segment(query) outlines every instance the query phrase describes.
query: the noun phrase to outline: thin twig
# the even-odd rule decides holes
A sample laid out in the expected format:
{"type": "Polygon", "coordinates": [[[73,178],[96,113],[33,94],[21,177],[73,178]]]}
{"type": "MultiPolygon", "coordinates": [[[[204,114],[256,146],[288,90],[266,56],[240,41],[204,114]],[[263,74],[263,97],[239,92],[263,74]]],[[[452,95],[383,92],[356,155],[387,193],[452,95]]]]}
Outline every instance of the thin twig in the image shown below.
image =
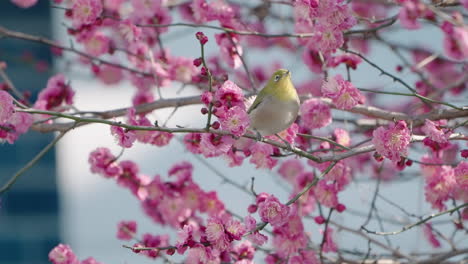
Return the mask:
{"type": "Polygon", "coordinates": [[[60,132],[60,134],[52,141],[45,147],[31,160],[16,173],[15,173],[9,181],[0,188],[0,195],[4,193],[9,190],[22,174],[34,166],[51,148],[55,146],[55,144],[68,132],[66,131],[62,132],[60,132]]]}

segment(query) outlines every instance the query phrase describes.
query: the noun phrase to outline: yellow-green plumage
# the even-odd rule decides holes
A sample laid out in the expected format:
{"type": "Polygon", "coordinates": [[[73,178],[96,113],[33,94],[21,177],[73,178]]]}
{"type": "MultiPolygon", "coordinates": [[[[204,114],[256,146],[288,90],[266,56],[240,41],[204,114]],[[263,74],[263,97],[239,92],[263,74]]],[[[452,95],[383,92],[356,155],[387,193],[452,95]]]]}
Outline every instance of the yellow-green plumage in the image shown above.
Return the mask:
{"type": "Polygon", "coordinates": [[[298,114],[300,104],[298,96],[290,77],[290,72],[284,69],[280,69],[275,72],[269,80],[265,87],[260,91],[255,100],[248,110],[249,117],[251,122],[250,127],[258,132],[263,136],[272,135],[280,132],[288,128],[295,120],[298,114]]]}

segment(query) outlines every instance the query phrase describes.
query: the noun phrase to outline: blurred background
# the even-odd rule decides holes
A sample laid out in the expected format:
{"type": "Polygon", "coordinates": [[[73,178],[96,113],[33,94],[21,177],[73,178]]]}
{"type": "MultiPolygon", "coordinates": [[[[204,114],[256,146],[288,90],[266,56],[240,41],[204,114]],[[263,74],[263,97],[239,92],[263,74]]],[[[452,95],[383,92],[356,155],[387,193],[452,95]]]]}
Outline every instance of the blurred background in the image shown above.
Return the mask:
{"type": "MultiPolygon", "coordinates": [[[[122,150],[115,143],[108,126],[100,125],[89,125],[69,132],[58,145],[18,180],[11,190],[1,197],[0,220],[0,264],[47,264],[47,254],[58,242],[69,244],[81,260],[91,256],[104,263],[160,263],[122,248],[122,244],[132,245],[116,239],[117,223],[123,220],[135,220],[138,224],[138,236],[145,233],[160,234],[170,234],[172,245],[175,241],[175,232],[171,229],[156,225],[142,212],[139,202],[125,189],[118,187],[115,181],[91,174],[87,160],[90,152],[99,147],[109,147],[115,156],[122,150]]],[[[81,110],[105,110],[131,106],[130,100],[134,92],[129,83],[111,86],[106,86],[96,81],[91,73],[78,64],[70,63],[66,56],[58,61],[52,61],[49,47],[24,41],[0,38],[0,61],[7,61],[8,67],[7,72],[20,91],[31,90],[36,92],[45,87],[48,79],[54,72],[63,72],[71,82],[72,88],[76,91],[75,106],[81,110]]],[[[246,206],[252,202],[252,197],[233,188],[216,174],[219,170],[227,177],[243,185],[248,185],[254,176],[256,193],[265,192],[274,194],[285,202],[289,196],[276,172],[257,170],[246,161],[241,167],[227,169],[227,162],[221,159],[209,159],[203,162],[186,151],[183,145],[175,138],[168,147],[160,148],[139,144],[125,151],[121,159],[134,160],[140,167],[141,172],[152,177],[158,174],[166,179],[168,169],[174,164],[183,160],[190,161],[194,166],[194,179],[204,190],[215,190],[230,210],[242,216],[247,215],[246,206]]],[[[63,10],[51,9],[49,1],[41,1],[30,9],[21,9],[6,1],[0,1],[0,25],[11,29],[58,40],[62,43],[69,43],[62,23],[63,10]]],[[[0,144],[0,185],[5,182],[47,144],[53,136],[31,132],[22,136],[14,145],[0,144]]],[[[340,196],[340,200],[349,208],[344,213],[334,216],[335,220],[357,229],[365,220],[376,184],[365,175],[361,175],[340,196]]],[[[423,182],[421,177],[410,177],[403,180],[384,184],[380,193],[414,214],[424,214],[432,211],[424,200],[423,182]]],[[[285,67],[292,70],[294,82],[300,82],[310,79],[310,71],[300,62],[300,58],[287,57],[278,49],[264,51],[246,51],[251,66],[279,62],[285,67]]],[[[195,58],[199,56],[199,50],[194,35],[197,29],[178,29],[170,30],[162,39],[172,55],[195,58]]],[[[418,227],[398,236],[386,239],[379,237],[375,239],[398,246],[406,252],[427,252],[430,248],[418,227]]],[[[376,85],[381,88],[393,88],[392,79],[382,78],[376,70],[362,63],[358,71],[353,72],[353,83],[361,88],[376,85]]],[[[179,109],[166,125],[199,127],[204,121],[204,117],[200,115],[200,106],[187,106],[179,109]]],[[[417,36],[407,31],[394,32],[392,36],[394,41],[411,45],[417,43],[424,45],[430,39],[441,39],[440,31],[430,29],[418,32],[417,36]]],[[[367,240],[343,232],[338,234],[337,243],[350,251],[363,252],[368,251],[367,240]]],[[[389,222],[386,231],[399,229],[402,223],[410,223],[412,219],[405,218],[394,206],[380,202],[379,207],[382,218],[397,219],[400,224],[389,222]]],[[[382,49],[375,48],[370,56],[376,63],[393,73],[398,60],[382,49]]],[[[309,218],[304,224],[314,243],[320,243],[319,227],[309,218]]],[[[211,53],[218,52],[212,31],[204,30],[210,40],[206,49],[211,53]]],[[[173,109],[156,110],[151,116],[165,121],[173,109]]],[[[165,98],[176,97],[179,87],[168,87],[161,90],[165,98]]],[[[197,90],[187,87],[182,91],[185,96],[200,94],[197,90]]],[[[441,218],[440,232],[451,226],[446,218],[441,218]]],[[[332,116],[348,118],[347,113],[334,111],[332,116]]],[[[371,229],[378,230],[378,223],[373,220],[370,224],[371,229]]],[[[402,76],[411,84],[415,79],[409,75],[402,76]]],[[[418,172],[416,167],[405,170],[409,174],[418,172]]],[[[383,252],[374,246],[371,252],[376,253],[383,252]]],[[[435,48],[440,50],[440,43],[431,43],[435,48]]],[[[416,159],[422,153],[413,153],[416,159]]],[[[288,14],[290,9],[278,13],[288,14]]],[[[33,92],[31,102],[36,97],[33,92]]]]}

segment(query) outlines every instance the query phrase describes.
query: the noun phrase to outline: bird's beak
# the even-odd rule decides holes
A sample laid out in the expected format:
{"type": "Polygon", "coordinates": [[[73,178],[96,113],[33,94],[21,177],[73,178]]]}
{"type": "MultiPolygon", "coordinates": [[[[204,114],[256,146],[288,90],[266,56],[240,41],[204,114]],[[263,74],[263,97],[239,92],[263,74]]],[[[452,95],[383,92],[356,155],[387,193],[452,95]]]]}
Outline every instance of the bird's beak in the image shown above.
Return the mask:
{"type": "Polygon", "coordinates": [[[282,76],[287,75],[285,76],[290,76],[291,74],[289,70],[287,70],[287,72],[282,76]]]}

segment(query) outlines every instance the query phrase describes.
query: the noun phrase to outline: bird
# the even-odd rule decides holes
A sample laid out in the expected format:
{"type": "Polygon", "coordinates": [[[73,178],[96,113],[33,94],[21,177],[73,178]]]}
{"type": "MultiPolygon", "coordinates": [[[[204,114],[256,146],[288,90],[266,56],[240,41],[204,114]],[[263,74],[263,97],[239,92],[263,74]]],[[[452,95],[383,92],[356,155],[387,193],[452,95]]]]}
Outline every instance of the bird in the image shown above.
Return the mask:
{"type": "Polygon", "coordinates": [[[278,69],[272,75],[263,89],[259,92],[251,106],[248,108],[247,113],[250,119],[250,128],[257,132],[257,138],[261,138],[263,136],[275,135],[279,137],[278,133],[290,127],[291,125],[297,118],[300,106],[300,100],[295,88],[291,80],[291,74],[289,70],[283,69],[278,69]]]}

